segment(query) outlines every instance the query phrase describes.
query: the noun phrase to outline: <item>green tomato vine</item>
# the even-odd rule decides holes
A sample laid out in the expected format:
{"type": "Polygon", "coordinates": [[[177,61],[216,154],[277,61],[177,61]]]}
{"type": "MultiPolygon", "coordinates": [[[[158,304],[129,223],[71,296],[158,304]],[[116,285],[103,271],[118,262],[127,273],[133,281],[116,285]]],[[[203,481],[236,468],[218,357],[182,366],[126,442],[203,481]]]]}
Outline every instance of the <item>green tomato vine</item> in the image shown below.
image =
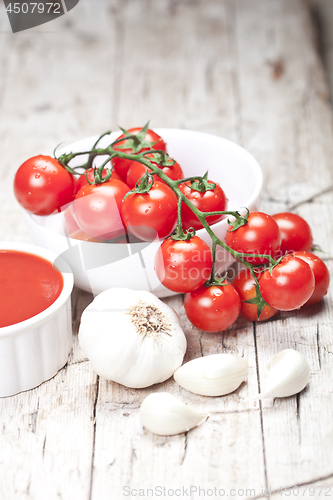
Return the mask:
{"type": "Polygon", "coordinates": [[[171,165],[175,163],[165,151],[152,149],[141,152],[142,147],[151,147],[155,143],[147,143],[144,139],[149,123],[143,128],[138,135],[133,135],[123,130],[125,137],[116,140],[105,148],[97,148],[100,140],[111,133],[110,131],[103,133],[96,141],[91,150],[74,153],[62,154],[57,158],[55,149],[54,155],[64,168],[73,175],[85,175],[89,184],[100,184],[108,181],[112,174],[112,168],[108,168],[105,176],[103,178],[103,170],[112,159],[116,157],[142,163],[148,169],[144,176],[138,181],[134,189],[127,193],[125,197],[135,193],[147,193],[154,183],[154,176],[158,176],[171,188],[178,198],[177,209],[177,225],[170,237],[176,240],[187,240],[195,235],[195,230],[191,229],[184,232],[182,224],[181,211],[182,202],[186,204],[197,217],[211,238],[213,263],[210,279],[206,282],[205,286],[222,285],[224,278],[217,277],[215,270],[216,250],[217,246],[224,248],[237,260],[244,264],[250,271],[255,281],[256,296],[252,299],[245,302],[257,305],[257,316],[259,317],[266,303],[263,298],[260,291],[259,282],[254,269],[258,269],[258,264],[254,265],[247,261],[246,257],[266,259],[269,263],[270,272],[278,264],[281,259],[277,260],[266,254],[252,254],[238,252],[230,247],[216,235],[206,220],[207,216],[218,215],[228,215],[235,218],[234,222],[227,221],[232,227],[231,232],[247,224],[248,210],[246,215],[242,216],[238,211],[227,211],[203,212],[193,205],[179,189],[179,184],[186,182],[192,182],[191,187],[202,192],[208,189],[214,189],[215,184],[207,183],[208,171],[202,177],[196,176],[178,180],[172,180],[157,166],[148,159],[147,155],[153,155],[152,160],[162,166],[171,165]],[[94,167],[94,182],[88,180],[88,170],[92,168],[95,157],[107,155],[107,158],[99,168],[94,167]],[[88,154],[88,162],[72,168],[69,163],[76,157],[88,154]],[[130,140],[130,145],[126,145],[126,149],[132,148],[136,153],[129,154],[113,147],[122,142],[130,140]],[[144,141],[144,146],[138,141],[144,141]],[[84,174],[78,171],[84,169],[84,174]]]}

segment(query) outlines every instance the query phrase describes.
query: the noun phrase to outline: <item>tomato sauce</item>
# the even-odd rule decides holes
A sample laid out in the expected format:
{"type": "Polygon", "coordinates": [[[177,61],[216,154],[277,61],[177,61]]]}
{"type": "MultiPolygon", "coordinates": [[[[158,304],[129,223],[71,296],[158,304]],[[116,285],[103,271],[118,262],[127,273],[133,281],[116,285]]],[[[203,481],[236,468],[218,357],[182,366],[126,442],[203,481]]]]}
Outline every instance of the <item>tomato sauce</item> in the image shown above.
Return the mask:
{"type": "Polygon", "coordinates": [[[43,258],[29,253],[11,250],[0,250],[0,327],[12,325],[28,319],[38,314],[49,307],[59,296],[63,288],[63,278],[60,272],[54,268],[50,262],[43,258]]]}

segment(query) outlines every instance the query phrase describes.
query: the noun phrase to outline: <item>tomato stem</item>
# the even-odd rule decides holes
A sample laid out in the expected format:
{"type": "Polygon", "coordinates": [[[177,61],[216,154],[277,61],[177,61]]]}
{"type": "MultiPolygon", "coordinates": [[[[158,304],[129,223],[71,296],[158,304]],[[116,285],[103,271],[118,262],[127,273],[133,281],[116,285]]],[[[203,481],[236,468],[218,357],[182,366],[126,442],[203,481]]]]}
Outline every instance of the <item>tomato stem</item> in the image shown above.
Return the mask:
{"type": "Polygon", "coordinates": [[[182,198],[180,197],[178,197],[177,208],[177,225],[175,231],[175,235],[177,239],[186,239],[183,229],[182,222],[181,214],[182,198]]]}

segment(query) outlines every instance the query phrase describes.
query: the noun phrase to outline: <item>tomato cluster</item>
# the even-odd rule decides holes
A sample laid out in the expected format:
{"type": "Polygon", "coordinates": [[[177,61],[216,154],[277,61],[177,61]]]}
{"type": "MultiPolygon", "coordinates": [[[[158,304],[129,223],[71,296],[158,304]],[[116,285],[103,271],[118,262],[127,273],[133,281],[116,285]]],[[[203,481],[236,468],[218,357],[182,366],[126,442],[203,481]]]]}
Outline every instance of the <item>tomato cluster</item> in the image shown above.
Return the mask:
{"type": "MultiPolygon", "coordinates": [[[[65,218],[69,235],[78,239],[98,241],[112,240],[116,242],[137,239],[151,242],[157,238],[164,239],[172,233],[177,223],[177,195],[162,179],[155,175],[141,162],[125,158],[113,157],[103,168],[97,169],[91,166],[82,172],[65,167],[59,160],[43,156],[28,159],[18,170],[14,180],[14,192],[19,203],[27,210],[37,215],[47,215],[67,209],[65,218]],[[151,175],[145,180],[148,189],[140,189],[141,183],[149,171],[151,175]]],[[[143,157],[171,180],[181,181],[184,177],[181,166],[166,154],[167,145],[160,136],[148,128],[148,124],[142,128],[136,127],[124,132],[113,144],[113,151],[129,155],[148,152],[143,157]]],[[[228,199],[219,185],[212,182],[204,182],[189,182],[179,183],[179,190],[201,210],[212,211],[225,211],[228,199]]],[[[191,227],[198,228],[203,226],[183,202],[182,213],[185,229],[191,227]]],[[[222,219],[223,215],[208,217],[208,223],[212,224],[222,219]]]]}
{"type": "Polygon", "coordinates": [[[184,307],[189,320],[199,329],[210,332],[218,332],[231,326],[239,314],[250,321],[267,320],[280,311],[290,311],[317,302],[328,292],[329,272],[324,262],[312,253],[313,241],[311,230],[306,221],[297,215],[288,212],[272,215],[255,211],[242,216],[237,212],[226,212],[228,200],[219,184],[208,179],[208,171],[204,176],[185,179],[181,166],[167,155],[167,146],[163,138],[148,128],[148,124],[142,128],[137,127],[126,131],[106,150],[96,149],[99,140],[91,150],[87,164],[72,169],[69,164],[75,154],[63,155],[57,159],[40,155],[25,161],[18,170],[14,182],[14,192],[19,203],[27,210],[37,215],[47,215],[65,210],[65,221],[69,235],[82,240],[124,242],[129,240],[144,241],[163,240],[154,260],[156,273],[163,286],[175,292],[185,294],[184,307]],[[244,267],[231,283],[215,275],[215,250],[218,245],[228,250],[244,267]],[[229,224],[225,242],[221,241],[208,227],[224,218],[227,213],[235,217],[229,224]],[[194,231],[204,227],[210,231],[213,251],[194,231]],[[96,155],[109,155],[99,169],[93,166],[96,155]]]}
{"type": "Polygon", "coordinates": [[[184,241],[179,241],[168,238],[162,243],[155,261],[155,269],[162,284],[171,290],[186,294],[184,302],[185,311],[192,324],[201,330],[212,332],[224,330],[233,324],[239,314],[250,321],[263,321],[272,317],[279,311],[289,311],[320,301],[327,292],[330,279],[327,267],[321,259],[309,251],[312,247],[312,234],[309,226],[304,219],[295,214],[287,213],[276,214],[272,217],[262,212],[253,212],[242,218],[230,223],[225,242],[236,258],[248,266],[241,269],[232,282],[218,280],[212,276],[212,280],[206,280],[213,259],[209,254],[205,243],[196,236],[184,241]]]}

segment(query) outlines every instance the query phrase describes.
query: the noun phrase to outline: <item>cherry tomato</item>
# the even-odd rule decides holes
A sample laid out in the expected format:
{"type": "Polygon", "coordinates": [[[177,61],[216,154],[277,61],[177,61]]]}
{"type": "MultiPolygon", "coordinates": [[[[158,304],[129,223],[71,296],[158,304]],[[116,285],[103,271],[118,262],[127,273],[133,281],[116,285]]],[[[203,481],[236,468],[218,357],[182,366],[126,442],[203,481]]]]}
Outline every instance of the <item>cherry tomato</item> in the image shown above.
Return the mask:
{"type": "MultiPolygon", "coordinates": [[[[192,204],[201,211],[205,212],[220,211],[225,211],[227,206],[228,201],[222,189],[218,183],[215,183],[216,187],[212,190],[208,190],[204,192],[197,191],[191,188],[189,183],[182,183],[178,186],[181,191],[192,204]]],[[[181,210],[182,220],[184,229],[188,229],[192,227],[196,230],[203,227],[201,223],[189,207],[183,202],[181,210]]],[[[212,225],[226,217],[224,215],[215,215],[205,218],[209,225],[212,225]]],[[[214,184],[214,181],[207,180],[208,184],[214,184]]]]}
{"type": "Polygon", "coordinates": [[[92,237],[104,240],[114,238],[125,232],[121,214],[121,207],[122,201],[125,195],[129,190],[128,186],[121,181],[115,179],[111,179],[103,184],[95,184],[83,186],[77,194],[75,198],[73,207],[74,215],[79,226],[86,234],[92,237]]]}
{"type": "Polygon", "coordinates": [[[161,245],[155,257],[155,270],[158,277],[162,284],[168,289],[178,293],[186,293],[195,290],[204,284],[209,278],[212,268],[212,254],[210,248],[199,236],[194,236],[188,240],[180,240],[166,239],[161,245]]]}
{"type": "Polygon", "coordinates": [[[295,251],[311,251],[313,244],[313,239],[311,229],[307,222],[301,217],[296,214],[285,212],[273,215],[274,220],[276,221],[280,229],[281,235],[281,246],[280,250],[281,254],[289,253],[295,251]]]}
{"type": "Polygon", "coordinates": [[[97,242],[102,241],[95,238],[93,238],[85,233],[81,229],[78,225],[73,215],[73,203],[66,208],[64,212],[64,221],[67,235],[71,238],[80,240],[85,241],[93,241],[97,242]]]}
{"type": "MultiPolygon", "coordinates": [[[[86,178],[86,174],[82,174],[77,180],[76,189],[76,193],[84,186],[88,185],[90,183],[88,183],[86,178]]],[[[88,178],[90,182],[94,182],[94,169],[92,168],[88,170],[88,178]]],[[[122,178],[116,173],[114,169],[113,168],[111,176],[111,179],[116,179],[121,181],[124,182],[122,178]]],[[[107,174],[107,170],[108,169],[104,168],[102,174],[102,179],[104,179],[107,174]]]]}
{"type": "Polygon", "coordinates": [[[177,219],[177,197],[171,188],[162,182],[155,180],[150,190],[146,193],[132,193],[124,199],[122,206],[122,214],[124,222],[129,232],[138,238],[145,241],[152,241],[157,238],[163,239],[170,235],[176,225],[177,219]]]}
{"type": "MultiPolygon", "coordinates": [[[[231,225],[226,235],[226,244],[233,249],[241,253],[264,254],[274,256],[280,248],[281,238],[279,227],[272,217],[262,212],[251,212],[248,217],[248,223],[245,225],[240,227],[234,231],[230,231],[233,226],[231,225]]],[[[264,263],[268,260],[264,259],[252,257],[247,257],[243,259],[253,264],[259,264],[264,263]]]]}
{"type": "MultiPolygon", "coordinates": [[[[142,163],[138,162],[132,162],[129,169],[127,173],[126,182],[128,186],[132,189],[135,187],[137,181],[146,173],[147,169],[142,163]]],[[[159,167],[170,179],[175,180],[180,180],[184,178],[183,172],[179,164],[176,162],[174,165],[170,166],[159,167]]],[[[155,162],[151,162],[158,166],[160,166],[155,162]]],[[[150,155],[147,155],[148,160],[150,155]]],[[[161,179],[159,179],[162,183],[161,179]]]]}
{"type": "Polygon", "coordinates": [[[215,333],[226,329],[235,322],[239,314],[241,307],[241,302],[238,293],[232,285],[224,281],[225,285],[217,286],[202,286],[198,289],[185,295],[184,305],[186,314],[191,323],[200,330],[215,333]]]}
{"type": "Polygon", "coordinates": [[[267,303],[272,307],[285,311],[293,310],[299,308],[307,302],[313,293],[315,286],[315,278],[311,268],[308,263],[301,259],[292,255],[286,255],[278,265],[273,268],[272,273],[267,269],[263,274],[259,283],[262,296],[267,303]]]}
{"type": "Polygon", "coordinates": [[[327,293],[328,288],[330,281],[330,275],[328,269],[326,265],[320,258],[313,254],[309,252],[305,251],[298,251],[293,253],[294,256],[299,258],[303,260],[308,263],[312,270],[314,274],[315,280],[315,288],[313,293],[310,298],[304,305],[310,305],[320,301],[327,293]]]}
{"type": "MultiPolygon", "coordinates": [[[[134,152],[131,144],[131,140],[126,138],[123,133],[118,139],[124,138],[124,141],[117,143],[114,147],[114,149],[124,153],[131,154],[135,152],[138,153],[138,152],[147,151],[150,149],[161,150],[166,151],[166,144],[161,137],[152,130],[148,129],[144,138],[142,142],[142,147],[137,147],[134,152]],[[129,147],[126,147],[128,143],[129,147]]],[[[116,171],[121,177],[125,182],[126,180],[127,172],[130,166],[131,166],[132,160],[128,160],[119,158],[115,158],[111,161],[116,171]]],[[[133,135],[138,135],[143,128],[136,127],[128,130],[129,133],[133,135]]]]}
{"type": "MultiPolygon", "coordinates": [[[[257,311],[257,306],[254,304],[249,304],[243,301],[252,300],[256,295],[255,285],[255,281],[251,273],[248,269],[242,269],[236,276],[233,281],[232,284],[238,293],[242,302],[241,303],[241,308],[240,312],[241,316],[249,321],[264,321],[269,319],[275,315],[278,311],[278,310],[268,305],[265,305],[262,311],[258,320],[257,311]]],[[[260,282],[261,275],[259,273],[257,276],[260,282]]]]}
{"type": "Polygon", "coordinates": [[[21,206],[30,212],[37,215],[49,215],[56,211],[60,211],[63,206],[69,203],[74,199],[76,179],[54,158],[47,156],[40,155],[31,158],[24,162],[19,168],[16,173],[14,181],[14,192],[17,200],[21,206]]]}

